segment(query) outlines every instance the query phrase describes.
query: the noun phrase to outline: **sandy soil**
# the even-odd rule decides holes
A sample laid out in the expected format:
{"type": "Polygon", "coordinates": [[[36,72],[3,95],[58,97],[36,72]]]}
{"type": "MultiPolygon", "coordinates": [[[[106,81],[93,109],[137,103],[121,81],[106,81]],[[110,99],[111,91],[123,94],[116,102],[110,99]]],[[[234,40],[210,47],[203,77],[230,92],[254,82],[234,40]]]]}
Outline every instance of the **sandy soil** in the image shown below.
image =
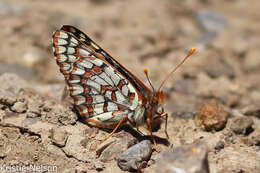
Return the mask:
{"type": "MultiPolygon", "coordinates": [[[[260,68],[260,23],[260,1],[256,0],[246,1],[240,0],[220,1],[206,0],[191,0],[187,1],[167,0],[162,1],[150,0],[139,1],[135,0],[79,0],[75,1],[63,0],[48,0],[42,1],[22,0],[0,0],[0,7],[0,75],[0,165],[55,165],[59,172],[124,172],[117,165],[117,157],[131,145],[143,139],[130,130],[123,128],[102,146],[98,145],[97,140],[107,135],[107,131],[89,127],[80,120],[75,113],[70,98],[62,99],[64,80],[53,57],[51,39],[52,33],[64,24],[68,24],[78,27],[88,35],[143,81],[147,81],[142,70],[147,67],[154,86],[159,86],[164,77],[181,61],[191,47],[196,47],[197,51],[167,82],[164,89],[167,94],[166,112],[169,114],[168,131],[170,138],[167,143],[162,126],[155,134],[163,152],[173,148],[199,140],[205,141],[209,149],[207,154],[210,173],[231,172],[260,173],[260,82],[259,78],[260,68]],[[214,107],[215,103],[221,107],[214,107]],[[210,20],[205,19],[206,15],[210,20]]],[[[157,172],[159,165],[157,158],[160,154],[154,151],[142,172],[157,172]]],[[[144,134],[149,134],[145,128],[140,128],[144,134]]]]}

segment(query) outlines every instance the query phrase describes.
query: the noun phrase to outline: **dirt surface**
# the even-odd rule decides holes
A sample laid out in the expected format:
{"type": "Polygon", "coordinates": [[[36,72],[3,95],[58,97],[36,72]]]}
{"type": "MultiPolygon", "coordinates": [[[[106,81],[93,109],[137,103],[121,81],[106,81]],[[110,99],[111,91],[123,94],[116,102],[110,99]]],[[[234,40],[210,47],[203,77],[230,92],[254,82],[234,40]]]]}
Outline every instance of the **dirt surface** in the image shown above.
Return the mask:
{"type": "MultiPolygon", "coordinates": [[[[82,122],[73,110],[70,98],[62,98],[64,80],[53,57],[51,39],[52,33],[63,25],[68,24],[78,27],[88,35],[143,81],[147,81],[142,70],[148,67],[151,80],[157,88],[166,75],[181,61],[191,47],[196,47],[197,51],[167,82],[164,89],[167,95],[167,103],[164,110],[169,113],[168,130],[170,138],[167,142],[164,132],[164,123],[155,134],[162,152],[180,146],[202,140],[207,144],[208,149],[207,158],[210,172],[259,173],[260,169],[260,52],[260,23],[260,0],[247,1],[241,0],[220,1],[206,0],[191,0],[187,1],[167,0],[162,1],[152,0],[141,1],[137,0],[80,0],[76,1],[62,0],[48,0],[42,1],[22,0],[0,0],[0,7],[0,76],[0,165],[43,165],[56,166],[58,172],[110,172],[117,173],[124,172],[117,165],[117,159],[121,153],[134,144],[142,141],[144,137],[128,127],[124,127],[103,144],[99,144],[98,139],[104,138],[109,132],[88,126],[82,122]]],[[[143,166],[142,172],[158,172],[159,162],[159,153],[153,151],[149,160],[143,166]]],[[[149,133],[145,127],[140,129],[149,140],[149,133]]]]}

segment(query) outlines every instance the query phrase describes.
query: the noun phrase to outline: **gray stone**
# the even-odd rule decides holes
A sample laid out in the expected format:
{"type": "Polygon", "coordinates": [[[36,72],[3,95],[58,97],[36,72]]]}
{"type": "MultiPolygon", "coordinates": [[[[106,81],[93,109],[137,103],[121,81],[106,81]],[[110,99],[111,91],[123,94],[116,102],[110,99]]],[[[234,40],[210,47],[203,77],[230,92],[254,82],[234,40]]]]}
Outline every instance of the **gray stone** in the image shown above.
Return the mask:
{"type": "Polygon", "coordinates": [[[257,145],[260,146],[260,129],[255,129],[249,136],[249,144],[253,145],[257,145]]]}
{"type": "Polygon", "coordinates": [[[250,133],[252,130],[252,125],[254,124],[253,120],[249,117],[237,117],[233,119],[232,119],[230,127],[232,131],[233,130],[236,134],[242,134],[246,135],[250,133]]]}
{"type": "Polygon", "coordinates": [[[244,108],[241,110],[242,114],[246,115],[247,116],[254,116],[260,118],[260,107],[255,105],[251,105],[249,106],[248,106],[244,108]]]}
{"type": "Polygon", "coordinates": [[[201,10],[196,13],[196,18],[198,23],[204,31],[215,33],[217,33],[221,30],[226,26],[227,26],[227,21],[224,16],[219,13],[215,13],[211,11],[201,10]]]}
{"type": "MultiPolygon", "coordinates": [[[[135,139],[132,135],[127,135],[126,132],[121,132],[116,134],[114,134],[118,136],[114,143],[113,143],[105,148],[100,155],[100,160],[103,162],[107,162],[115,159],[118,158],[121,153],[126,150],[131,146],[132,146],[137,143],[136,137],[135,139]],[[123,135],[125,136],[120,136],[123,135]]],[[[114,137],[110,138],[113,140],[114,137]]]]}
{"type": "Polygon", "coordinates": [[[156,164],[156,172],[159,173],[209,173],[208,158],[208,148],[205,142],[203,142],[199,141],[194,143],[181,146],[168,151],[164,151],[164,152],[160,154],[159,158],[156,164]]]}
{"type": "Polygon", "coordinates": [[[23,126],[28,126],[36,123],[37,122],[35,118],[26,118],[23,123],[25,125],[23,126]]]}
{"type": "Polygon", "coordinates": [[[118,165],[122,170],[129,171],[136,170],[140,170],[144,164],[144,162],[148,161],[151,155],[152,151],[152,146],[150,141],[149,140],[145,140],[131,147],[122,153],[118,159],[118,165]]]}
{"type": "Polygon", "coordinates": [[[0,103],[4,105],[10,106],[14,104],[16,102],[16,98],[14,94],[14,93],[11,92],[6,90],[0,90],[0,103]]]}

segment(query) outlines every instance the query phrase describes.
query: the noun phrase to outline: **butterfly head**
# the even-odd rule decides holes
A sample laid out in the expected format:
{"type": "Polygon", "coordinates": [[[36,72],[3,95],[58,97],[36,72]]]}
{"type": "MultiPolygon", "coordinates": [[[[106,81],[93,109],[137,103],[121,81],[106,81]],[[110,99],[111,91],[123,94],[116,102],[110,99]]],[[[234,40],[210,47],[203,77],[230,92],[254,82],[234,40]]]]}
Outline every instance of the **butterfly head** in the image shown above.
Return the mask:
{"type": "Polygon", "coordinates": [[[159,90],[159,91],[154,92],[152,98],[151,97],[151,102],[150,104],[152,108],[153,112],[152,114],[153,116],[152,120],[153,118],[158,119],[155,117],[159,117],[158,118],[165,113],[164,111],[164,107],[166,100],[166,99],[165,95],[163,91],[159,90]]]}
{"type": "MultiPolygon", "coordinates": [[[[181,63],[176,66],[166,77],[162,82],[158,89],[159,90],[155,90],[148,76],[148,70],[144,68],[144,72],[149,83],[152,89],[152,93],[148,99],[148,111],[149,111],[148,115],[146,119],[148,126],[152,127],[151,126],[154,121],[154,120],[158,119],[162,119],[162,118],[166,120],[165,126],[165,130],[167,127],[167,120],[168,116],[167,113],[164,112],[164,106],[166,99],[164,92],[161,89],[170,76],[185,62],[188,58],[189,57],[195,52],[195,48],[192,48],[187,55],[181,62],[181,63]]],[[[167,138],[168,136],[167,131],[166,129],[165,131],[167,138]]]]}
{"type": "MultiPolygon", "coordinates": [[[[156,120],[159,120],[164,119],[165,121],[165,129],[164,131],[167,138],[169,138],[167,131],[167,128],[168,114],[164,112],[164,106],[163,108],[166,98],[164,93],[161,89],[164,84],[168,79],[188,58],[191,55],[195,52],[195,50],[193,47],[189,52],[187,56],[183,59],[181,63],[169,73],[163,81],[158,89],[159,90],[155,90],[148,76],[148,70],[144,68],[144,72],[149,83],[152,89],[152,92],[149,93],[146,101],[148,101],[146,105],[146,110],[147,112],[145,118],[146,121],[150,132],[152,136],[152,126],[156,124],[156,120]]],[[[156,143],[153,137],[155,145],[156,143]]]]}
{"type": "Polygon", "coordinates": [[[157,110],[156,111],[157,114],[161,114],[164,113],[163,108],[164,105],[166,101],[166,99],[165,95],[163,91],[160,90],[156,92],[155,93],[152,99],[152,105],[156,106],[157,110]]]}

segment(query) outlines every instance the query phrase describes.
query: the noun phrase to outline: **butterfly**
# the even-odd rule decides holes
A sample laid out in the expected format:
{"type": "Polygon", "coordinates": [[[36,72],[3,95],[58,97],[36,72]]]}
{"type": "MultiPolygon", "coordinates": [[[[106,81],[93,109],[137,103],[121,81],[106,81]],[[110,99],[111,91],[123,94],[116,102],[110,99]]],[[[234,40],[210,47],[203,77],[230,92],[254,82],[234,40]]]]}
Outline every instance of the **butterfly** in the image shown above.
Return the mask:
{"type": "Polygon", "coordinates": [[[65,25],[60,29],[53,33],[53,50],[56,61],[66,81],[70,95],[74,101],[74,106],[82,118],[89,124],[101,128],[113,129],[111,133],[101,141],[104,141],[114,134],[119,127],[125,123],[129,123],[132,127],[137,127],[145,123],[147,124],[151,136],[156,150],[159,150],[152,131],[152,123],[158,119],[165,119],[165,134],[168,139],[167,126],[168,114],[164,112],[165,95],[161,88],[170,75],[196,50],[192,48],[189,53],[179,65],[169,74],[161,84],[158,90],[155,90],[148,76],[147,68],[143,70],[151,86],[151,89],[147,87],[144,83],[122,65],[80,30],[72,26],[65,25]]]}

